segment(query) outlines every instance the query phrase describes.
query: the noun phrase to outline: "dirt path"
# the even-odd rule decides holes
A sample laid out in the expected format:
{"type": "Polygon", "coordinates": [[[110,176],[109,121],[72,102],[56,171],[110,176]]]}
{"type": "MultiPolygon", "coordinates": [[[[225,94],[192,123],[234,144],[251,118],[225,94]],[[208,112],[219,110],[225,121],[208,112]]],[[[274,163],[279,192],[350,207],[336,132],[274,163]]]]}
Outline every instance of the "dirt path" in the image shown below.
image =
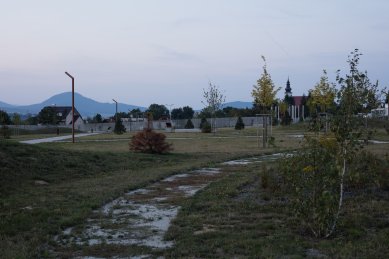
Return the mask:
{"type": "MultiPolygon", "coordinates": [[[[73,138],[72,137],[72,135],[67,135],[63,136],[54,137],[37,139],[30,140],[20,141],[20,143],[29,144],[35,144],[51,142],[60,141],[73,138]]],[[[76,138],[100,134],[102,133],[96,132],[94,133],[85,133],[75,134],[75,138],[76,138]]]]}
{"type": "MultiPolygon", "coordinates": [[[[63,233],[55,238],[55,241],[65,248],[71,245],[77,245],[81,247],[97,247],[101,245],[125,246],[132,245],[144,247],[148,247],[152,249],[165,249],[173,246],[174,242],[164,240],[164,236],[168,229],[172,220],[176,217],[182,203],[186,199],[194,195],[200,190],[204,188],[210,183],[226,175],[220,168],[206,168],[204,169],[196,170],[186,173],[175,175],[153,184],[145,188],[129,192],[98,209],[92,215],[81,228],[69,228],[63,231],[63,233]]],[[[226,162],[222,165],[243,165],[248,163],[270,161],[278,158],[283,154],[275,154],[260,157],[226,162]]],[[[92,254],[87,254],[86,252],[78,253],[76,258],[103,258],[101,257],[92,257],[99,252],[95,250],[92,254]]],[[[147,258],[151,255],[143,254],[139,254],[135,257],[133,254],[130,258],[147,258]]],[[[110,254],[110,257],[119,258],[128,258],[110,254]]]]}

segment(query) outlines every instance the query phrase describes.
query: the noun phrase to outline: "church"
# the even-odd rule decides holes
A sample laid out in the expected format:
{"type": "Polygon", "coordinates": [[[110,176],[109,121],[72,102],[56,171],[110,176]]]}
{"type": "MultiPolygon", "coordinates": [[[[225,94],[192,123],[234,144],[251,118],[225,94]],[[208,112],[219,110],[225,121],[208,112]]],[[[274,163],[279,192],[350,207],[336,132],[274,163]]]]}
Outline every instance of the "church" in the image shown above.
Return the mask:
{"type": "Polygon", "coordinates": [[[288,79],[286,83],[285,94],[284,103],[285,101],[288,105],[288,112],[291,117],[292,121],[295,122],[299,121],[300,119],[304,120],[304,111],[305,107],[303,102],[304,100],[304,96],[293,96],[290,81],[288,76],[288,79]]]}

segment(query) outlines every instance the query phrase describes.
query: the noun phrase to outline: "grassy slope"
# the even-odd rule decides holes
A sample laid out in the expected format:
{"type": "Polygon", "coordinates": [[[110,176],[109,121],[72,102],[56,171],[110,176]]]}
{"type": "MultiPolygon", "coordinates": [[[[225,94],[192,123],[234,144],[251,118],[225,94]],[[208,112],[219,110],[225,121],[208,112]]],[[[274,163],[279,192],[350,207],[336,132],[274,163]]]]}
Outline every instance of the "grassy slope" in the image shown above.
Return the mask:
{"type": "Polygon", "coordinates": [[[159,156],[125,152],[93,151],[84,152],[78,151],[71,151],[56,147],[55,149],[42,146],[32,146],[0,141],[0,172],[1,176],[0,189],[0,253],[4,257],[14,258],[18,256],[22,258],[40,254],[46,249],[42,245],[50,240],[52,236],[68,226],[80,223],[86,218],[92,209],[97,208],[106,202],[117,197],[127,190],[138,188],[168,175],[201,166],[211,165],[214,161],[223,160],[236,155],[225,153],[175,154],[159,156]],[[47,181],[48,185],[36,185],[35,180],[47,181]]]}

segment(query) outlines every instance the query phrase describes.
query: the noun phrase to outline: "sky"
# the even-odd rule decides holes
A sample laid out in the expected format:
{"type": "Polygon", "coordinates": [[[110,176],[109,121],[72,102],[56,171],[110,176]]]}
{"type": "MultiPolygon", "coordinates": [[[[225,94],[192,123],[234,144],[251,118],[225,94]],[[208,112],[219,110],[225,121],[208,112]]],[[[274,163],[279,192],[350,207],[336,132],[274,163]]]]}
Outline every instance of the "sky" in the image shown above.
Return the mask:
{"type": "Polygon", "coordinates": [[[284,88],[277,95],[283,98],[286,81],[289,77],[294,95],[306,94],[319,81],[323,69],[327,70],[332,81],[337,69],[347,73],[347,56],[357,47],[363,55],[360,61],[360,69],[367,70],[371,81],[379,80],[381,85],[389,86],[389,18],[389,0],[272,0],[114,0],[110,1],[92,0],[69,0],[65,1],[41,0],[0,0],[0,101],[12,104],[23,105],[38,103],[56,94],[71,91],[71,81],[64,72],[68,72],[75,77],[75,89],[78,93],[101,102],[118,102],[148,107],[151,103],[168,104],[174,108],[188,105],[196,109],[204,107],[203,89],[208,87],[209,82],[218,86],[226,97],[226,101],[252,101],[251,91],[262,72],[263,62],[260,55],[266,56],[268,70],[276,86],[284,88]]]}

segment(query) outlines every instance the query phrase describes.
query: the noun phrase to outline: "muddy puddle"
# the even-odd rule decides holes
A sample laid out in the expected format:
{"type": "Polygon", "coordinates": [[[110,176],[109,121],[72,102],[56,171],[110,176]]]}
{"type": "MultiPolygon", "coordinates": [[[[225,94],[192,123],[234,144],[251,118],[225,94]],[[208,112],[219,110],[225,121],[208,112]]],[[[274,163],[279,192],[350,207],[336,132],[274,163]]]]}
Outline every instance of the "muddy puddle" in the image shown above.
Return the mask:
{"type": "Polygon", "coordinates": [[[258,163],[265,162],[274,161],[282,157],[283,156],[285,156],[285,153],[276,153],[274,154],[269,155],[265,155],[258,157],[251,157],[251,158],[228,161],[221,164],[225,165],[245,165],[253,163],[258,163]]]}
{"type": "MultiPolygon", "coordinates": [[[[155,249],[165,249],[173,246],[174,242],[164,240],[164,237],[169,227],[171,222],[177,215],[183,200],[194,195],[205,187],[210,183],[220,178],[224,175],[223,171],[219,168],[205,168],[168,177],[156,183],[150,185],[145,188],[134,190],[106,204],[98,210],[93,211],[92,215],[86,221],[82,228],[78,227],[65,229],[61,235],[55,237],[55,241],[63,247],[74,245],[85,246],[92,246],[102,244],[146,246],[155,249]]],[[[255,158],[244,159],[225,162],[223,165],[243,165],[256,162],[271,161],[280,158],[283,154],[278,154],[268,155],[255,158]]],[[[141,254],[139,258],[148,257],[141,254]]],[[[91,257],[76,257],[79,258],[93,258],[91,257]]]]}
{"type": "Polygon", "coordinates": [[[222,175],[222,171],[217,168],[208,168],[192,171],[188,173],[175,175],[153,184],[144,189],[140,189],[126,193],[125,195],[108,203],[98,210],[93,211],[92,215],[86,222],[83,229],[79,229],[71,228],[65,229],[61,235],[56,237],[56,241],[62,245],[86,245],[91,246],[101,244],[130,245],[138,245],[161,249],[171,247],[173,242],[164,240],[164,236],[167,231],[171,221],[175,218],[180,208],[178,205],[181,200],[192,196],[222,175]]]}

